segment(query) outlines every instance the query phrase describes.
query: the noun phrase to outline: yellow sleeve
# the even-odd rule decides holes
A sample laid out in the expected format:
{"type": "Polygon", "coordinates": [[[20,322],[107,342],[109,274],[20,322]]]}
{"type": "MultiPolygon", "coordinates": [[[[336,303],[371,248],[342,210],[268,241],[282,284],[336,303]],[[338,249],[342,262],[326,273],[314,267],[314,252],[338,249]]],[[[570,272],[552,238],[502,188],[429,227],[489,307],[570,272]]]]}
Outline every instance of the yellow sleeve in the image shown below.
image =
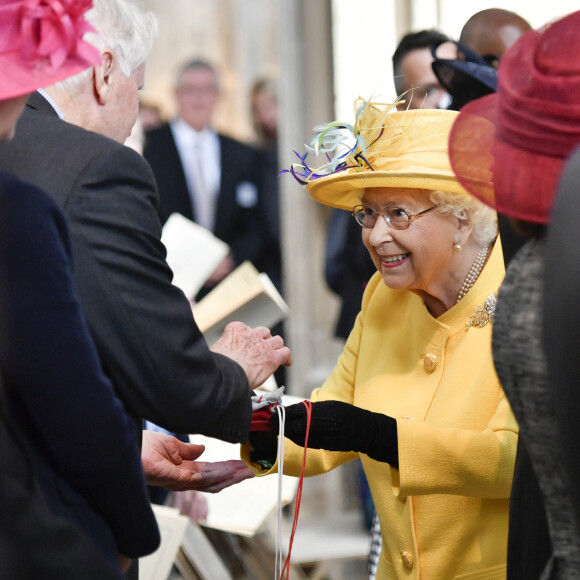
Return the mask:
{"type": "Polygon", "coordinates": [[[435,427],[425,422],[406,419],[397,419],[399,451],[399,470],[391,468],[394,492],[400,495],[451,494],[488,498],[506,498],[510,495],[515,459],[518,434],[518,425],[504,392],[500,389],[497,410],[484,430],[480,432],[466,429],[435,427]]]}

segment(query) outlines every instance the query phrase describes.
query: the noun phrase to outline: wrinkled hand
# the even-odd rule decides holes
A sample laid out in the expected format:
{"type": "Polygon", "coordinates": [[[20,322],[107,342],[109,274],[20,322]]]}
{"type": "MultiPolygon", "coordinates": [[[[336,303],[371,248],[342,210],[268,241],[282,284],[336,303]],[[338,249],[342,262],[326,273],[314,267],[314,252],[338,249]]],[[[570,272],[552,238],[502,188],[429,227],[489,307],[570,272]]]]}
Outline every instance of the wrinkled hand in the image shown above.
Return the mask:
{"type": "Polygon", "coordinates": [[[158,486],[174,491],[196,490],[211,493],[216,493],[234,484],[254,476],[253,472],[241,460],[232,460],[216,462],[204,462],[196,461],[202,454],[205,449],[203,445],[185,443],[174,437],[167,434],[146,430],[143,433],[143,445],[141,455],[142,463],[148,485],[158,486]]]}
{"type": "MultiPolygon", "coordinates": [[[[398,466],[398,448],[396,420],[386,415],[372,412],[340,401],[328,401],[312,402],[312,416],[307,446],[311,448],[345,452],[352,451],[366,454],[375,460],[387,462],[394,466],[398,466]]],[[[286,407],[286,414],[284,435],[298,445],[304,446],[307,426],[307,410],[303,402],[286,407]]],[[[278,413],[272,415],[272,424],[274,433],[278,428],[278,413]]]]}
{"type": "Polygon", "coordinates": [[[269,330],[265,327],[251,328],[240,322],[232,322],[226,326],[221,337],[209,350],[227,356],[237,362],[243,369],[247,375],[251,391],[262,385],[274,372],[281,365],[291,366],[292,362],[290,349],[284,345],[283,339],[279,336],[272,336],[269,330]]]}

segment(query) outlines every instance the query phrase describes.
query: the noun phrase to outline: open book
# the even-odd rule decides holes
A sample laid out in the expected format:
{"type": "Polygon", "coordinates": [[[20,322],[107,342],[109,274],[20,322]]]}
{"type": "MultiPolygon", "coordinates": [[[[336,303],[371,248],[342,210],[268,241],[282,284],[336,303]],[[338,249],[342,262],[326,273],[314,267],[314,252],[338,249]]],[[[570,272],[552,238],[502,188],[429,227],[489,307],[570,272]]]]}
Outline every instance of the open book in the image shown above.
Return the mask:
{"type": "Polygon", "coordinates": [[[194,318],[209,344],[215,342],[221,335],[228,322],[235,321],[240,321],[251,327],[264,326],[270,328],[287,317],[289,310],[287,305],[266,273],[259,273],[253,265],[247,261],[239,266],[193,307],[194,318]]]}
{"type": "Polygon", "coordinates": [[[229,246],[206,229],[178,213],[172,213],[163,227],[161,240],[167,250],[167,262],[173,272],[173,285],[179,287],[190,300],[194,297],[217,267],[229,252],[229,246]]]}

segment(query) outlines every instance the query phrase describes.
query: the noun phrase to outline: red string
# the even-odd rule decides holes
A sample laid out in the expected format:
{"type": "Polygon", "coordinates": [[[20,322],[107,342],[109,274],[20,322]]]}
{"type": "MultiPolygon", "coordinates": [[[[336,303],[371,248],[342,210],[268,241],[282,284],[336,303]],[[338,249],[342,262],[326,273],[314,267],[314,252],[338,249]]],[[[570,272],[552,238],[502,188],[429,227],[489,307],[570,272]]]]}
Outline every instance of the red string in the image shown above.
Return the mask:
{"type": "Polygon", "coordinates": [[[306,408],[307,420],[302,467],[296,494],[295,507],[293,522],[289,543],[288,553],[281,573],[280,580],[283,580],[285,571],[286,573],[286,580],[289,578],[290,566],[290,559],[299,513],[302,494],[303,482],[306,465],[306,458],[308,441],[311,421],[312,407],[312,403],[309,401],[302,401],[306,408]]]}

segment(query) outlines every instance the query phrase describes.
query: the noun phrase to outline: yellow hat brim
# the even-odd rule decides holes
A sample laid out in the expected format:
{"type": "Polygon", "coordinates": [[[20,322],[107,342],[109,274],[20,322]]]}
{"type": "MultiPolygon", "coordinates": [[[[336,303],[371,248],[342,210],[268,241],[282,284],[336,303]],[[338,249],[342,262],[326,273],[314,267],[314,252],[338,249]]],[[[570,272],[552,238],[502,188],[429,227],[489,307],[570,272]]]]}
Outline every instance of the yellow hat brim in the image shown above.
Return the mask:
{"type": "Polygon", "coordinates": [[[365,189],[370,188],[416,189],[432,191],[441,190],[453,193],[469,195],[466,189],[462,187],[453,173],[446,174],[441,172],[431,174],[427,173],[386,171],[364,172],[357,172],[354,168],[349,170],[309,182],[306,187],[308,192],[313,199],[325,205],[350,211],[355,205],[359,204],[365,189]]]}

